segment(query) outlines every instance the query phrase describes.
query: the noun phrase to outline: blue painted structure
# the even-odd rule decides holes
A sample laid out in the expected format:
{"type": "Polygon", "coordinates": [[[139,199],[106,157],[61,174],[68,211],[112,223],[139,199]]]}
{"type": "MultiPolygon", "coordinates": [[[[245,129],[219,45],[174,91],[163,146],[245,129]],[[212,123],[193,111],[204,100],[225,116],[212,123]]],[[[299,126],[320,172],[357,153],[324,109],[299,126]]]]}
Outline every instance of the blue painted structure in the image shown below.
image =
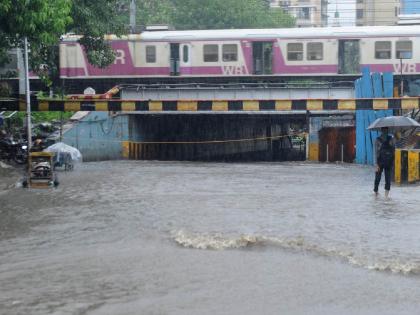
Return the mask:
{"type": "MultiPolygon", "coordinates": [[[[377,111],[371,110],[358,110],[356,113],[356,163],[361,164],[366,164],[375,165],[375,157],[374,146],[376,138],[380,135],[375,131],[368,131],[367,128],[373,121],[379,118],[393,115],[393,110],[381,110],[377,111]]],[[[363,74],[361,78],[355,81],[355,88],[356,98],[373,98],[392,97],[393,93],[393,73],[385,73],[381,75],[380,73],[374,73],[371,75],[368,67],[364,67],[362,72],[363,74]]]]}
{"type": "Polygon", "coordinates": [[[129,119],[128,115],[118,115],[114,116],[106,112],[91,112],[73,125],[75,126],[63,133],[63,142],[77,148],[81,151],[83,157],[83,161],[89,161],[110,160],[121,159],[123,155],[123,146],[122,141],[129,141],[129,119]]]}
{"type": "Polygon", "coordinates": [[[420,14],[420,2],[417,0],[401,0],[401,14],[420,14]]]}

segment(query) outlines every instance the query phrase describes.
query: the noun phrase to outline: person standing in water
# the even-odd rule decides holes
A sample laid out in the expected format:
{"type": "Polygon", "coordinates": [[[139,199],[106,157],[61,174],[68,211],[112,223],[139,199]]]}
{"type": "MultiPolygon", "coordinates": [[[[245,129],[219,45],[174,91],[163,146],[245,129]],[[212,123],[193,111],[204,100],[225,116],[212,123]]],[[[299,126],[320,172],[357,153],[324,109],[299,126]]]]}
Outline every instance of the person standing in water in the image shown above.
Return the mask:
{"type": "Polygon", "coordinates": [[[388,128],[381,128],[381,135],[377,138],[375,142],[376,162],[376,171],[375,176],[374,189],[375,195],[378,195],[378,190],[382,175],[382,172],[384,172],[385,180],[385,197],[388,197],[391,185],[391,173],[394,162],[394,156],[395,148],[394,139],[389,133],[388,128]]]}

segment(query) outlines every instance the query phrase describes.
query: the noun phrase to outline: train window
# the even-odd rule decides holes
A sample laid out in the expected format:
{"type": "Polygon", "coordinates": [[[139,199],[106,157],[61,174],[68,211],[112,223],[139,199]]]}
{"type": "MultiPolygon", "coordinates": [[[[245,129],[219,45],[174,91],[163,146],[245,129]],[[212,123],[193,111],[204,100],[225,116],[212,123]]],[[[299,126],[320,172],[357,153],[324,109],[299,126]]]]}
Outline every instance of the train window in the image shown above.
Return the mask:
{"type": "Polygon", "coordinates": [[[291,61],[296,61],[303,60],[303,44],[301,43],[288,43],[287,46],[287,59],[291,61]]]}
{"type": "Polygon", "coordinates": [[[223,62],[228,62],[237,61],[238,59],[238,46],[235,44],[225,44],[222,47],[223,62]]]}
{"type": "Polygon", "coordinates": [[[189,57],[189,47],[186,45],[184,45],[183,48],[183,61],[184,63],[188,63],[189,57]]]}
{"type": "Polygon", "coordinates": [[[390,41],[376,41],[375,44],[375,58],[378,59],[391,59],[391,50],[392,50],[390,41]]]}
{"type": "Polygon", "coordinates": [[[412,59],[412,41],[397,41],[396,44],[396,58],[399,59],[412,59]]]}
{"type": "Polygon", "coordinates": [[[216,62],[219,60],[218,45],[211,44],[209,45],[204,45],[203,52],[203,56],[204,62],[216,62]]]}
{"type": "Polygon", "coordinates": [[[156,61],[156,46],[146,46],[146,63],[155,63],[156,61]]]}
{"type": "Polygon", "coordinates": [[[313,42],[315,43],[308,43],[307,46],[307,60],[323,60],[323,43],[317,42],[313,42]]]}

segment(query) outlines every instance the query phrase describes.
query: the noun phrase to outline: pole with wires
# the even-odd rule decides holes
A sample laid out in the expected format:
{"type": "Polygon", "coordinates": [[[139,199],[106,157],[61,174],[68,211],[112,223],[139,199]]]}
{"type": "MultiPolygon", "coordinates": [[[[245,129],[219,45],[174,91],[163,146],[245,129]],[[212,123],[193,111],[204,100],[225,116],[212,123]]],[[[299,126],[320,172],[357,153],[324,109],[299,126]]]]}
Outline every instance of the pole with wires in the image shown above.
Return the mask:
{"type": "Polygon", "coordinates": [[[28,51],[28,41],[26,36],[24,39],[24,52],[25,74],[25,83],[26,105],[26,118],[27,130],[28,152],[30,152],[32,145],[32,134],[31,113],[30,93],[29,72],[28,51]]]}
{"type": "Polygon", "coordinates": [[[402,56],[400,56],[400,97],[403,97],[403,87],[404,89],[403,84],[403,67],[402,56]]]}
{"type": "Polygon", "coordinates": [[[130,30],[132,34],[136,33],[136,0],[131,0],[130,5],[130,10],[129,8],[130,16],[130,30]]]}

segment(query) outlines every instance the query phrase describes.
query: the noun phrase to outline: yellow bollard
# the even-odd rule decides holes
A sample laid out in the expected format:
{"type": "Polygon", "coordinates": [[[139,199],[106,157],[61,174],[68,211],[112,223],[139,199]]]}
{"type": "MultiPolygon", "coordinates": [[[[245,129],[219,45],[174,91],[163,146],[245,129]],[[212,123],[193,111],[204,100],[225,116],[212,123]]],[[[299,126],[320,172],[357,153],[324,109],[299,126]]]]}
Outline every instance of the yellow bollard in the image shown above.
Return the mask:
{"type": "Polygon", "coordinates": [[[400,184],[401,182],[401,149],[396,149],[395,152],[394,171],[394,175],[395,183],[400,184]]]}
{"type": "Polygon", "coordinates": [[[319,161],[319,143],[310,143],[309,146],[309,160],[312,161],[319,161]]]}
{"type": "Polygon", "coordinates": [[[125,159],[129,159],[130,157],[130,142],[128,141],[123,141],[121,142],[122,146],[122,157],[125,159]]]}
{"type": "Polygon", "coordinates": [[[140,144],[139,143],[135,143],[135,155],[134,159],[137,160],[139,160],[139,148],[140,144]]]}
{"type": "Polygon", "coordinates": [[[418,151],[410,150],[408,153],[408,181],[409,183],[413,183],[419,180],[419,153],[418,151]]]}

